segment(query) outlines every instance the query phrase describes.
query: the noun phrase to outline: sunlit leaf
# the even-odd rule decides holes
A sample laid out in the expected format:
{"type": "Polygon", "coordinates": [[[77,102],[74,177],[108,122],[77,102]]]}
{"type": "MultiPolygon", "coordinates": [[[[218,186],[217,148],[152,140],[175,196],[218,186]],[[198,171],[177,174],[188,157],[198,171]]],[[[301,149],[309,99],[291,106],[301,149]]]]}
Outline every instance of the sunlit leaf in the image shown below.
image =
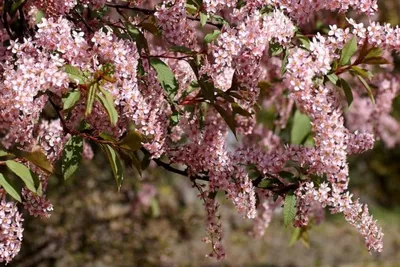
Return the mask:
{"type": "Polygon", "coordinates": [[[100,102],[104,108],[105,108],[109,117],[111,123],[114,127],[117,124],[118,120],[118,113],[116,109],[115,109],[113,97],[112,97],[111,93],[101,87],[99,87],[101,93],[97,94],[97,96],[100,101],[100,102]]]}
{"type": "Polygon", "coordinates": [[[346,43],[341,52],[341,56],[339,62],[340,66],[349,64],[351,58],[355,53],[356,52],[358,47],[357,44],[357,38],[354,36],[346,43]]]}
{"type": "Polygon", "coordinates": [[[296,145],[300,145],[305,139],[310,132],[311,131],[311,127],[310,118],[306,115],[299,112],[301,111],[296,110],[293,120],[293,125],[291,131],[291,143],[296,145]]]}
{"type": "Polygon", "coordinates": [[[19,202],[21,202],[21,198],[20,195],[12,185],[8,183],[8,182],[3,175],[3,174],[0,173],[0,184],[9,195],[19,202]]]}
{"type": "Polygon", "coordinates": [[[283,210],[284,220],[284,224],[286,227],[293,222],[294,219],[296,215],[296,198],[293,192],[288,192],[290,193],[287,193],[285,198],[283,210]]]}
{"type": "Polygon", "coordinates": [[[65,65],[64,68],[64,70],[68,75],[71,82],[79,84],[84,84],[86,79],[82,71],[78,68],[71,65],[65,65]]]}
{"type": "Polygon", "coordinates": [[[62,98],[63,106],[63,110],[67,110],[73,108],[79,100],[81,95],[79,91],[70,91],[66,96],[62,98]]]}
{"type": "Polygon", "coordinates": [[[118,192],[120,189],[122,184],[123,178],[123,171],[121,163],[117,153],[116,152],[110,145],[106,144],[102,144],[101,146],[108,159],[111,166],[112,172],[117,184],[118,192]]]}
{"type": "Polygon", "coordinates": [[[359,80],[362,84],[366,90],[368,95],[370,98],[373,104],[375,104],[375,101],[374,96],[371,89],[369,85],[362,76],[358,75],[356,75],[359,80]]]}
{"type": "Polygon", "coordinates": [[[7,160],[6,163],[7,167],[15,174],[22,179],[22,180],[26,186],[29,190],[37,194],[37,190],[35,186],[35,180],[37,181],[39,180],[37,176],[37,175],[32,172],[24,165],[18,162],[11,160],[7,160]]]}
{"type": "Polygon", "coordinates": [[[207,34],[204,38],[204,43],[206,44],[211,43],[217,39],[221,32],[220,30],[215,30],[211,33],[207,34]]]}
{"type": "Polygon", "coordinates": [[[171,100],[174,98],[178,90],[178,84],[176,79],[173,73],[169,67],[169,66],[159,59],[157,58],[150,58],[150,64],[154,69],[156,71],[158,80],[163,88],[166,92],[171,100]]]}
{"type": "Polygon", "coordinates": [[[79,136],[74,136],[69,139],[64,148],[61,165],[62,174],[65,180],[69,178],[76,172],[79,167],[81,161],[83,149],[83,139],[79,136]]]}

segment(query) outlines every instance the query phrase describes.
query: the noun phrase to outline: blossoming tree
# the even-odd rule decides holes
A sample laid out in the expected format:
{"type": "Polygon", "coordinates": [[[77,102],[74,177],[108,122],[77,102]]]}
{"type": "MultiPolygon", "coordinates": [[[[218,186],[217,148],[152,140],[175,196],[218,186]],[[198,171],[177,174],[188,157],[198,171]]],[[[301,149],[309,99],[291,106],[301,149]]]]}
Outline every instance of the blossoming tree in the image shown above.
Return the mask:
{"type": "Polygon", "coordinates": [[[254,219],[254,236],[262,236],[271,219],[274,209],[282,207],[284,224],[298,227],[295,239],[300,239],[311,224],[321,222],[324,207],[332,213],[343,213],[344,217],[363,237],[369,251],[382,251],[383,233],[370,214],[367,205],[361,203],[348,191],[349,175],[347,155],[363,152],[373,147],[375,137],[392,147],[400,142],[399,125],[390,114],[392,101],[398,93],[398,74],[393,66],[393,55],[400,47],[400,28],[374,21],[374,16],[378,11],[376,0],[327,0],[305,1],[273,0],[186,0],[145,1],[67,0],[1,0],[0,95],[1,166],[0,243],[0,262],[9,262],[20,250],[23,230],[20,206],[34,216],[48,217],[54,206],[45,198],[48,179],[70,178],[78,168],[82,158],[90,159],[93,155],[92,147],[99,146],[107,158],[119,189],[124,180],[123,169],[130,166],[141,174],[153,160],[160,168],[189,178],[207,212],[205,242],[211,245],[210,257],[223,258],[222,228],[218,211],[217,194],[226,196],[246,219],[254,219]]]}

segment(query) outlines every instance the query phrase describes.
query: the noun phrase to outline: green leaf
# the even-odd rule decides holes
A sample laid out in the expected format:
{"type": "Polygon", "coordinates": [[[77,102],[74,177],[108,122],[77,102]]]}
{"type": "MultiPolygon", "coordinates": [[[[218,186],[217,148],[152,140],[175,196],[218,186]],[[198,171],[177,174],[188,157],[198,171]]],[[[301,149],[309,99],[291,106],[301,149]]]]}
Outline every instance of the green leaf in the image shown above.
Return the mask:
{"type": "Polygon", "coordinates": [[[311,127],[310,118],[306,115],[303,114],[299,112],[301,111],[296,110],[293,121],[293,125],[291,131],[291,143],[296,145],[300,145],[305,139],[310,132],[311,131],[311,127]]]}
{"type": "Polygon", "coordinates": [[[64,148],[64,149],[62,157],[61,168],[64,179],[65,181],[69,178],[75,173],[78,168],[81,161],[83,149],[83,139],[79,136],[74,136],[69,139],[64,148]]]}
{"type": "Polygon", "coordinates": [[[140,149],[142,145],[142,136],[138,132],[134,130],[130,130],[123,139],[119,142],[119,146],[123,147],[124,148],[129,149],[133,151],[136,151],[140,149]]]}
{"type": "Polygon", "coordinates": [[[152,23],[144,22],[145,23],[141,23],[140,26],[144,29],[156,36],[160,34],[160,33],[156,25],[152,23]]]}
{"type": "Polygon", "coordinates": [[[208,15],[202,12],[200,12],[200,25],[203,26],[207,23],[208,15]]]}
{"type": "Polygon", "coordinates": [[[71,65],[65,65],[64,67],[64,71],[68,74],[70,81],[77,84],[85,84],[86,79],[82,71],[78,68],[71,65]]]}
{"type": "Polygon", "coordinates": [[[372,73],[367,70],[363,69],[360,68],[356,66],[352,66],[351,68],[351,72],[354,74],[364,77],[365,79],[369,79],[369,81],[372,77],[373,76],[372,73]]]}
{"type": "Polygon", "coordinates": [[[176,79],[173,73],[170,69],[169,66],[159,59],[157,58],[150,58],[150,64],[153,68],[156,71],[158,80],[163,88],[166,92],[171,100],[174,98],[178,90],[178,84],[176,79]]]}
{"type": "Polygon", "coordinates": [[[70,91],[66,96],[62,98],[63,106],[63,110],[68,110],[74,107],[79,100],[81,95],[79,91],[70,91]]]}
{"type": "Polygon", "coordinates": [[[357,38],[354,36],[346,43],[341,52],[341,55],[339,63],[341,66],[349,64],[350,62],[351,57],[354,55],[357,50],[358,46],[357,45],[357,38]]]}
{"type": "Polygon", "coordinates": [[[9,195],[19,202],[21,202],[21,198],[20,195],[12,185],[8,183],[8,182],[3,175],[3,174],[0,173],[0,184],[9,195]]]}
{"type": "Polygon", "coordinates": [[[121,163],[119,158],[115,150],[111,146],[106,144],[102,144],[101,146],[108,159],[112,169],[113,174],[117,184],[118,191],[119,191],[122,184],[123,178],[123,171],[121,163]]]}
{"type": "Polygon", "coordinates": [[[301,236],[301,228],[295,227],[292,233],[292,234],[291,238],[289,242],[289,247],[293,246],[300,238],[301,236]]]}
{"type": "Polygon", "coordinates": [[[369,85],[362,76],[358,75],[356,75],[357,77],[363,85],[365,88],[367,92],[367,93],[371,100],[374,105],[375,103],[375,101],[374,96],[369,85]]]}
{"type": "Polygon", "coordinates": [[[339,77],[334,73],[330,73],[332,74],[328,74],[327,77],[334,85],[336,85],[339,79],[339,77]]]}
{"type": "Polygon", "coordinates": [[[207,34],[204,38],[204,43],[206,44],[211,43],[217,39],[221,32],[220,30],[215,30],[211,33],[207,34]]]}
{"type": "Polygon", "coordinates": [[[19,8],[24,4],[25,0],[16,0],[14,1],[13,2],[11,8],[9,11],[10,16],[11,18],[14,17],[14,16],[19,8]]]}
{"type": "Polygon", "coordinates": [[[86,117],[90,115],[92,111],[94,102],[98,87],[98,83],[95,83],[89,86],[89,91],[87,97],[86,109],[85,114],[86,117]]]}
{"type": "Polygon", "coordinates": [[[365,55],[365,59],[373,58],[377,57],[381,57],[383,53],[383,49],[376,47],[371,48],[369,51],[368,50],[366,57],[365,55]]]}
{"type": "Polygon", "coordinates": [[[283,48],[279,43],[271,42],[270,43],[268,52],[270,57],[274,56],[278,56],[283,52],[283,48]]]}
{"type": "Polygon", "coordinates": [[[230,128],[236,138],[236,123],[233,114],[229,114],[225,109],[220,106],[216,105],[214,105],[215,108],[227,124],[229,128],[230,128]]]}
{"type": "Polygon", "coordinates": [[[363,63],[365,64],[374,65],[381,65],[390,64],[390,63],[386,58],[380,57],[371,57],[364,59],[363,63]]]}
{"type": "Polygon", "coordinates": [[[12,153],[2,150],[0,150],[0,157],[5,157],[14,155],[12,153]]]}
{"type": "Polygon", "coordinates": [[[247,117],[251,117],[251,113],[244,109],[238,104],[236,103],[232,103],[232,106],[231,104],[234,113],[247,117]]]}
{"type": "Polygon", "coordinates": [[[31,152],[22,151],[18,153],[19,155],[35,165],[41,169],[49,174],[53,173],[54,172],[54,168],[52,164],[47,158],[43,151],[40,147],[37,147],[31,152]]]}
{"type": "Polygon", "coordinates": [[[213,82],[208,79],[201,78],[199,81],[199,84],[201,88],[201,91],[204,95],[210,102],[212,104],[214,104],[215,98],[215,88],[213,82]]]}
{"type": "Polygon", "coordinates": [[[308,37],[301,34],[296,34],[296,36],[299,40],[302,46],[308,50],[310,49],[310,41],[308,37]]]}
{"type": "Polygon", "coordinates": [[[138,49],[140,53],[143,49],[146,53],[147,54],[149,54],[149,49],[147,41],[143,33],[138,29],[131,24],[130,23],[126,23],[125,25],[129,35],[135,42],[138,48],[138,49]]]}
{"type": "Polygon", "coordinates": [[[353,94],[351,89],[348,83],[344,79],[340,78],[338,81],[337,85],[342,88],[345,94],[348,105],[349,107],[353,101],[353,94]]]}
{"type": "Polygon", "coordinates": [[[115,109],[113,97],[112,97],[111,93],[101,87],[99,87],[100,90],[102,94],[97,94],[97,96],[100,101],[100,102],[106,110],[110,120],[111,124],[114,126],[117,124],[118,120],[118,113],[116,109],[115,109]]]}
{"type": "Polygon", "coordinates": [[[198,9],[195,5],[187,3],[186,4],[186,11],[189,13],[194,14],[196,13],[198,9]]]}
{"type": "Polygon", "coordinates": [[[29,190],[37,194],[37,190],[35,186],[35,180],[39,181],[38,177],[25,166],[22,164],[12,160],[7,160],[6,163],[7,167],[14,173],[23,180],[24,183],[29,190]]]}
{"type": "Polygon", "coordinates": [[[285,48],[284,55],[281,65],[281,75],[284,75],[286,73],[287,69],[288,60],[289,56],[289,51],[290,50],[286,49],[285,48]]]}
{"type": "Polygon", "coordinates": [[[43,18],[45,17],[45,13],[41,10],[38,10],[35,17],[35,22],[36,24],[40,24],[41,23],[43,18]]]}
{"type": "Polygon", "coordinates": [[[293,222],[294,219],[296,215],[296,198],[293,192],[288,192],[290,193],[287,193],[285,198],[284,205],[283,209],[284,223],[286,227],[293,222]]]}
{"type": "Polygon", "coordinates": [[[149,153],[145,153],[141,163],[141,168],[142,170],[146,170],[150,164],[151,160],[151,154],[149,153]]]}
{"type": "Polygon", "coordinates": [[[191,55],[189,54],[194,54],[195,52],[188,48],[184,46],[173,46],[168,49],[173,52],[177,52],[186,54],[191,55]]]}
{"type": "Polygon", "coordinates": [[[176,111],[172,113],[170,117],[170,125],[172,126],[176,126],[179,122],[179,113],[176,111]]]}

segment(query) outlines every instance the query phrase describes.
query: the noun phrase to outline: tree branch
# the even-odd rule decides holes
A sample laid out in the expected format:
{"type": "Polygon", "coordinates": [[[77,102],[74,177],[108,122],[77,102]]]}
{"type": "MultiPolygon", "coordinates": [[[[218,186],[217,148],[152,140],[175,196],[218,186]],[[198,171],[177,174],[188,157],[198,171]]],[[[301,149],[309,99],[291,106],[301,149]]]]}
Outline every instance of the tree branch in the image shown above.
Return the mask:
{"type": "MultiPolygon", "coordinates": [[[[119,9],[126,9],[142,13],[146,15],[154,15],[155,11],[156,12],[155,10],[140,8],[136,7],[132,7],[128,5],[116,4],[106,4],[107,7],[119,9]]],[[[220,29],[223,27],[223,24],[215,23],[207,21],[206,24],[216,27],[220,29]]],[[[186,18],[189,20],[196,21],[200,22],[200,18],[188,16],[186,18]]]]}

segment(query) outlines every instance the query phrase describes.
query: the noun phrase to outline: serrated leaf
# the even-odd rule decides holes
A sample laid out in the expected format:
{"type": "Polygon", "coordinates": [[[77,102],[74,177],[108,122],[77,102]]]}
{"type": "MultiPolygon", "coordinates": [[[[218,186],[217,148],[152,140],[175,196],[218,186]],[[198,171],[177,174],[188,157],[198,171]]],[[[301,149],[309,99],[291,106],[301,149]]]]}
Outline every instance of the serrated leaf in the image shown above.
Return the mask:
{"type": "Polygon", "coordinates": [[[178,90],[178,84],[176,79],[173,73],[169,67],[169,66],[159,59],[157,58],[150,58],[150,64],[153,68],[156,71],[158,80],[163,88],[166,92],[170,99],[173,100],[178,90]]]}
{"type": "Polygon", "coordinates": [[[202,12],[200,12],[200,25],[203,26],[207,23],[208,15],[202,12]]]}
{"type": "Polygon", "coordinates": [[[71,82],[79,84],[85,84],[85,77],[82,71],[78,68],[71,65],[65,65],[64,68],[64,70],[68,75],[71,82]]]}
{"type": "Polygon", "coordinates": [[[117,184],[118,191],[120,191],[120,188],[122,184],[123,178],[123,171],[121,163],[119,158],[115,150],[111,146],[106,144],[102,144],[101,146],[108,159],[111,166],[112,172],[117,184]]]}
{"type": "Polygon", "coordinates": [[[296,110],[293,120],[293,125],[291,131],[291,143],[296,145],[300,145],[305,139],[310,132],[311,131],[311,127],[310,118],[306,115],[301,113],[300,111],[296,110]]]}
{"type": "Polygon", "coordinates": [[[349,85],[346,80],[345,80],[341,78],[338,81],[337,85],[342,88],[345,94],[348,105],[349,107],[353,101],[353,94],[351,89],[349,85]]]}
{"type": "Polygon", "coordinates": [[[90,86],[89,87],[89,91],[88,91],[86,107],[85,115],[86,117],[90,115],[92,111],[95,98],[96,94],[97,96],[98,87],[98,83],[95,83],[90,86]]]}
{"type": "Polygon", "coordinates": [[[76,171],[79,167],[79,165],[81,161],[83,149],[83,139],[79,136],[74,136],[69,139],[64,148],[61,165],[62,174],[64,179],[65,180],[69,179],[76,171]]]}
{"type": "Polygon", "coordinates": [[[367,92],[367,93],[371,100],[374,105],[375,103],[375,101],[374,96],[369,85],[362,76],[358,75],[356,75],[359,80],[363,85],[367,92]]]}
{"type": "Polygon", "coordinates": [[[24,183],[29,190],[37,194],[37,190],[35,186],[35,180],[37,181],[39,180],[37,176],[32,172],[24,165],[15,161],[11,160],[7,160],[6,163],[7,167],[15,174],[20,178],[21,178],[24,183]]]}
{"type": "Polygon", "coordinates": [[[346,65],[349,64],[351,58],[355,53],[356,52],[358,47],[357,44],[357,38],[354,36],[346,43],[341,52],[341,56],[339,62],[340,66],[346,65]]]}
{"type": "Polygon", "coordinates": [[[288,192],[290,193],[287,193],[285,198],[283,210],[284,221],[284,225],[287,227],[288,225],[292,223],[296,215],[296,198],[293,192],[288,192]]]}
{"type": "Polygon", "coordinates": [[[49,174],[53,173],[54,172],[54,168],[50,161],[47,158],[45,154],[41,148],[40,147],[36,147],[30,152],[23,151],[19,152],[20,156],[24,158],[38,167],[49,174]]]}
{"type": "Polygon", "coordinates": [[[118,120],[118,113],[116,109],[115,109],[113,97],[112,97],[111,93],[101,87],[99,87],[101,94],[99,92],[97,95],[98,98],[103,107],[105,108],[109,117],[111,123],[114,127],[117,124],[118,120]]]}
{"type": "Polygon", "coordinates": [[[217,39],[221,32],[220,30],[215,30],[211,33],[207,34],[204,38],[204,43],[207,44],[211,43],[217,39]]]}
{"type": "Polygon", "coordinates": [[[79,100],[81,95],[79,91],[70,91],[66,96],[62,98],[63,106],[63,110],[67,110],[73,108],[79,100]]]}
{"type": "Polygon", "coordinates": [[[142,136],[137,131],[133,130],[130,130],[126,135],[119,143],[119,147],[120,146],[124,148],[129,149],[133,151],[136,151],[140,149],[142,145],[142,136]]]}
{"type": "Polygon", "coordinates": [[[21,202],[22,201],[20,195],[12,185],[8,183],[8,182],[3,175],[3,174],[0,173],[0,184],[5,191],[12,197],[19,202],[21,202]]]}

